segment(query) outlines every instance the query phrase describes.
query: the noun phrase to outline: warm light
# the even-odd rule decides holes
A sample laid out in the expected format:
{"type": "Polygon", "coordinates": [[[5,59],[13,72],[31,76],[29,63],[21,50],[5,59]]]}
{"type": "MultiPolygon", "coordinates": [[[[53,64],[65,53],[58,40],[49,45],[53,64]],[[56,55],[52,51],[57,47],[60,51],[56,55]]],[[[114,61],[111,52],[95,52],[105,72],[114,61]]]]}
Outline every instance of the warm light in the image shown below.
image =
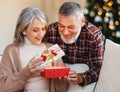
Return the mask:
{"type": "Polygon", "coordinates": [[[118,10],[120,10],[120,6],[118,6],[118,10]]]}
{"type": "Polygon", "coordinates": [[[119,21],[115,21],[115,25],[119,26],[117,25],[119,25],[119,21]]]}
{"type": "Polygon", "coordinates": [[[103,6],[103,9],[106,10],[106,6],[103,6]]]}
{"type": "Polygon", "coordinates": [[[109,25],[109,29],[113,30],[114,29],[113,25],[109,25]]]}
{"type": "Polygon", "coordinates": [[[114,32],[112,32],[112,36],[115,36],[117,34],[114,32]]]}
{"type": "Polygon", "coordinates": [[[102,11],[98,11],[98,15],[102,15],[102,11]]]}
{"type": "Polygon", "coordinates": [[[111,15],[107,12],[105,15],[108,17],[111,15]]]}
{"type": "Polygon", "coordinates": [[[93,8],[96,9],[100,6],[96,3],[93,8]]]}
{"type": "Polygon", "coordinates": [[[118,10],[120,10],[120,6],[118,6],[118,10]]]}
{"type": "Polygon", "coordinates": [[[118,15],[120,16],[120,11],[118,11],[118,15]]]}
{"type": "Polygon", "coordinates": [[[111,0],[109,3],[108,1],[108,6],[112,6],[113,2],[111,0]]]}
{"type": "Polygon", "coordinates": [[[94,9],[97,9],[97,6],[95,4],[94,9]]]}
{"type": "Polygon", "coordinates": [[[98,26],[98,27],[101,31],[103,28],[102,26],[98,26]]]}

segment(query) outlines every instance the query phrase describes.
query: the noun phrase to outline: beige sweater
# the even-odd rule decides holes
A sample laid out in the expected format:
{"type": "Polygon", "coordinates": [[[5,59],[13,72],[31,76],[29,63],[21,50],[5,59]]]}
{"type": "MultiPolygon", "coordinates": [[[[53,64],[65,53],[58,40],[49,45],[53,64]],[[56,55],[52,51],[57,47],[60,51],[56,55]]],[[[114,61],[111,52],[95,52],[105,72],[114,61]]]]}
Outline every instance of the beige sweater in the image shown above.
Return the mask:
{"type": "MultiPolygon", "coordinates": [[[[2,57],[2,60],[0,66],[0,92],[23,92],[24,88],[24,85],[26,81],[31,75],[31,73],[27,72],[27,70],[26,69],[22,69],[20,62],[20,57],[19,59],[20,53],[20,46],[16,46],[15,44],[11,44],[9,45],[5,48],[5,49],[4,53],[2,57]]],[[[50,44],[46,43],[46,46],[48,47],[52,46],[50,44]]]]}
{"type": "MultiPolygon", "coordinates": [[[[17,47],[15,44],[12,44],[8,45],[5,49],[3,54],[1,63],[0,64],[0,92],[23,92],[25,84],[25,83],[27,80],[28,79],[31,77],[31,73],[29,73],[26,69],[22,69],[20,62],[20,46],[17,45],[17,47]]],[[[67,81],[66,80],[52,79],[51,83],[50,81],[51,86],[50,84],[50,89],[47,89],[51,92],[67,92],[68,86],[69,85],[67,81]]],[[[52,44],[46,43],[45,42],[46,47],[50,47],[51,45],[52,44]]],[[[60,61],[59,65],[61,65],[64,63],[61,64],[62,60],[63,59],[59,59],[59,63],[60,61]]],[[[43,92],[42,89],[41,92],[43,92]]]]}

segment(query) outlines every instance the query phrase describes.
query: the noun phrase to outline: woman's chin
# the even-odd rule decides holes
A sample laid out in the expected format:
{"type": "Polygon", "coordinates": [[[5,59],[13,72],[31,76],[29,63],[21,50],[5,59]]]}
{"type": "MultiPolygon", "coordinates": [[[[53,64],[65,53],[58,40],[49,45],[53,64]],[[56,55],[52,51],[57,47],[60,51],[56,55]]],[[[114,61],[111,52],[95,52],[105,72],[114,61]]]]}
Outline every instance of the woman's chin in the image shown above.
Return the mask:
{"type": "Polygon", "coordinates": [[[41,43],[41,41],[33,43],[36,45],[40,45],[41,43]]]}

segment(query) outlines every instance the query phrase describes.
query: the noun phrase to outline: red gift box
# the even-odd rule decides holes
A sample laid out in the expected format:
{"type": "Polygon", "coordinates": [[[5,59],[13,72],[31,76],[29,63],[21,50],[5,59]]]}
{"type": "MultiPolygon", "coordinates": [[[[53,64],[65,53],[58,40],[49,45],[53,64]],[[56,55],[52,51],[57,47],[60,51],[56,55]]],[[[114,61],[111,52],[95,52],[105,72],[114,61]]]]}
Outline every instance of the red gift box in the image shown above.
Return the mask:
{"type": "Polygon", "coordinates": [[[71,69],[65,66],[51,66],[53,67],[48,66],[50,67],[45,67],[44,71],[42,73],[41,71],[41,76],[43,76],[45,78],[57,78],[61,77],[68,76],[70,70],[71,69]]]}

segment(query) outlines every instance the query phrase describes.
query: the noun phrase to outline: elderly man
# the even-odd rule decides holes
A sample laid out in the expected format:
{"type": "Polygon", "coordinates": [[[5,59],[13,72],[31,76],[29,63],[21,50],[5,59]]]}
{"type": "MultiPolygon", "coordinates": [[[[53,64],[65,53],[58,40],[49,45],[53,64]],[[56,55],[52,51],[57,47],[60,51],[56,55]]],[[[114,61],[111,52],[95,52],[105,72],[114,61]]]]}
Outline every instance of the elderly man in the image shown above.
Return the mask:
{"type": "Polygon", "coordinates": [[[47,41],[51,43],[56,43],[60,45],[60,46],[64,51],[66,55],[63,58],[63,60],[66,65],[67,66],[71,68],[71,70],[69,73],[68,77],[66,78],[69,83],[73,85],[75,85],[84,86],[97,81],[101,67],[102,61],[103,61],[104,45],[104,38],[101,31],[94,25],[87,21],[84,16],[83,11],[79,4],[74,2],[66,2],[64,3],[63,3],[59,10],[58,17],[58,22],[53,23],[48,26],[47,37],[47,41]]]}

